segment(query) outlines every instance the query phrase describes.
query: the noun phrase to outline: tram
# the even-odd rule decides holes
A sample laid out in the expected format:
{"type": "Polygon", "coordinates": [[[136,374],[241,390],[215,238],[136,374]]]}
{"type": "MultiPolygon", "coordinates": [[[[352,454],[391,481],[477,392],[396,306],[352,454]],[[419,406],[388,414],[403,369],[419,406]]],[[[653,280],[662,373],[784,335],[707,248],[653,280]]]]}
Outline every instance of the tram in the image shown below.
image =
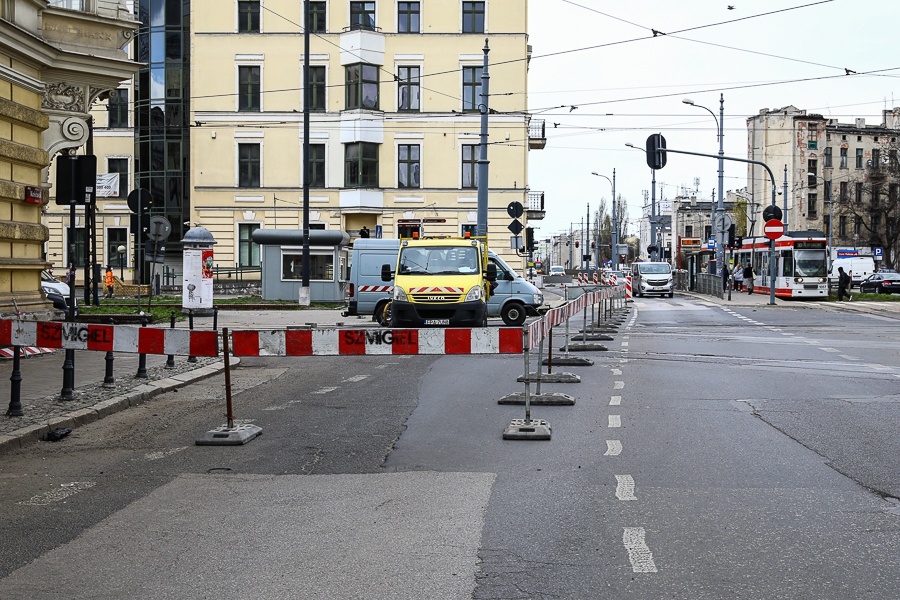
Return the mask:
{"type": "MultiPolygon", "coordinates": [[[[775,296],[781,298],[828,298],[827,263],[827,240],[821,232],[789,232],[775,240],[774,258],[775,262],[775,278],[774,282],[775,296]]],[[[754,293],[770,294],[772,283],[770,276],[770,240],[765,237],[748,237],[743,239],[742,246],[734,250],[734,264],[745,266],[751,261],[755,275],[754,284],[754,293]]]]}

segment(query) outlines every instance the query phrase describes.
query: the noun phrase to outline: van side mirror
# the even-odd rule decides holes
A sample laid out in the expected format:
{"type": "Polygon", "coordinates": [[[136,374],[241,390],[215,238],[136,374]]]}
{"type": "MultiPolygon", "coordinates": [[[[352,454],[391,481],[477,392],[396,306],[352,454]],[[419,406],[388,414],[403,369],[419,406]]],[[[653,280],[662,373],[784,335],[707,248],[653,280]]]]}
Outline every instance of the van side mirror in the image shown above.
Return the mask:
{"type": "Polygon", "coordinates": [[[493,263],[489,263],[486,268],[486,279],[491,282],[496,281],[497,277],[497,266],[493,263]]]}
{"type": "Polygon", "coordinates": [[[383,264],[381,271],[381,280],[384,282],[390,282],[393,278],[390,264],[383,264]]]}

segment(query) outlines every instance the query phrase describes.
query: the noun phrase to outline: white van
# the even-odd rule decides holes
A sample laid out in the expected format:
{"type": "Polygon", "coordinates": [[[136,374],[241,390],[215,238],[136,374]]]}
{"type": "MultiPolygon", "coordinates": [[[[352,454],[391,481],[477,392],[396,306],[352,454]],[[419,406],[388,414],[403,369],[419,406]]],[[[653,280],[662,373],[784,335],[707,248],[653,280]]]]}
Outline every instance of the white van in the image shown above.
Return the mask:
{"type": "Polygon", "coordinates": [[[635,262],[632,266],[632,285],[634,296],[641,297],[647,294],[655,294],[668,295],[671,299],[674,295],[674,285],[671,265],[665,262],[635,262]]]}
{"type": "Polygon", "coordinates": [[[838,258],[834,260],[828,273],[829,282],[832,287],[836,288],[839,276],[839,267],[843,267],[845,273],[851,276],[851,288],[857,286],[870,275],[875,272],[875,266],[873,257],[869,256],[858,256],[854,257],[848,257],[838,258]]]}
{"type": "MultiPolygon", "coordinates": [[[[393,281],[385,282],[381,280],[381,268],[383,264],[396,264],[400,246],[400,239],[355,239],[352,250],[349,283],[349,301],[345,316],[373,315],[373,319],[383,325],[387,325],[389,321],[389,306],[392,295],[393,281]]],[[[540,290],[520,275],[501,258],[489,250],[489,260],[497,266],[497,285],[492,293],[487,305],[489,317],[501,317],[506,325],[520,326],[528,316],[537,316],[539,307],[543,306],[543,296],[540,290]]]]}

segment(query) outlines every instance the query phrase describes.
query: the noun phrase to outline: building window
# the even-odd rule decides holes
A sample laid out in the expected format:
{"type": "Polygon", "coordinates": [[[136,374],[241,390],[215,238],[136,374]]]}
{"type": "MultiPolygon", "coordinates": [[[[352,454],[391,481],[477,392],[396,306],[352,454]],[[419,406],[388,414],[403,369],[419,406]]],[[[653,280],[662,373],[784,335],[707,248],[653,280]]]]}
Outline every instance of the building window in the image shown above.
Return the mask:
{"type": "Polygon", "coordinates": [[[890,183],[888,189],[889,205],[892,207],[896,206],[897,203],[900,198],[900,184],[894,183],[890,183]]]}
{"type": "Polygon", "coordinates": [[[881,189],[881,185],[873,185],[871,191],[871,207],[876,207],[880,204],[881,189]]]}
{"type": "Polygon", "coordinates": [[[463,238],[467,233],[474,238],[477,234],[477,224],[461,224],[461,230],[460,234],[463,238]]]}
{"type": "Polygon", "coordinates": [[[854,220],[854,235],[858,237],[861,233],[862,229],[862,222],[861,217],[855,215],[854,220]]]}
{"type": "Polygon", "coordinates": [[[108,103],[108,128],[128,128],[128,116],[129,106],[128,89],[117,89],[110,97],[108,103]]]}
{"type": "Polygon", "coordinates": [[[849,197],[849,186],[848,182],[840,182],[839,186],[839,190],[840,201],[844,203],[848,201],[849,197]]]}
{"type": "Polygon", "coordinates": [[[469,112],[478,111],[478,107],[481,101],[480,94],[481,96],[482,67],[463,67],[463,111],[469,112]]]}
{"type": "Polygon", "coordinates": [[[252,232],[260,228],[259,223],[248,223],[246,224],[238,224],[238,238],[239,242],[238,257],[238,264],[242,267],[260,267],[260,254],[259,245],[252,240],[252,232]]]}
{"type": "MultiPolygon", "coordinates": [[[[309,253],[309,276],[311,280],[330,281],[334,281],[334,262],[332,253],[325,254],[309,253]]],[[[290,252],[284,251],[282,255],[282,260],[283,280],[298,280],[302,279],[302,254],[298,252],[290,252]]],[[[316,228],[311,225],[310,229],[316,228]]]]}
{"type": "Polygon", "coordinates": [[[398,110],[403,111],[416,111],[420,110],[420,67],[398,67],[398,110]]]}
{"type": "Polygon", "coordinates": [[[478,182],[478,158],[480,155],[480,147],[477,145],[462,145],[462,188],[477,188],[478,182]]]}
{"type": "Polygon", "coordinates": [[[485,7],[485,2],[481,1],[464,1],[462,4],[462,29],[463,33],[484,33],[485,7]]]}
{"type": "Polygon", "coordinates": [[[824,195],[825,201],[830,203],[833,199],[832,194],[832,181],[824,181],[824,195]]]}
{"type": "Polygon", "coordinates": [[[258,66],[238,66],[239,87],[238,93],[239,99],[239,105],[238,110],[242,112],[260,112],[260,78],[261,68],[258,66]]]}
{"type": "Polygon", "coordinates": [[[361,142],[345,144],[345,187],[353,188],[364,187],[378,187],[378,144],[361,142]]]}
{"type": "Polygon", "coordinates": [[[686,225],[685,228],[685,237],[693,237],[693,225],[686,225]]]}
{"type": "Polygon", "coordinates": [[[326,110],[326,70],[325,66],[309,66],[310,88],[310,110],[322,112],[326,110]]]}
{"type": "Polygon", "coordinates": [[[119,228],[110,228],[106,229],[105,237],[106,255],[106,264],[117,269],[123,269],[127,264],[128,229],[124,227],[119,228]],[[126,251],[122,253],[118,252],[119,245],[125,247],[126,251]]]}
{"type": "Polygon", "coordinates": [[[309,147],[309,174],[308,179],[310,187],[325,188],[325,150],[326,148],[324,144],[311,144],[309,147]]]}
{"type": "MultiPolygon", "coordinates": [[[[82,268],[85,264],[86,229],[80,227],[75,229],[75,252],[73,257],[70,253],[68,256],[68,263],[73,265],[77,268],[82,268]]],[[[67,241],[66,248],[67,254],[70,250],[70,246],[69,235],[72,229],[66,226],[66,235],[67,241]]]]}
{"type": "Polygon", "coordinates": [[[889,149],[889,165],[891,170],[895,172],[900,168],[900,162],[898,162],[898,153],[896,149],[889,149]]]}
{"type": "Polygon", "coordinates": [[[856,204],[861,204],[863,197],[863,182],[855,182],[855,200],[856,204]]]}
{"type": "Polygon", "coordinates": [[[808,149],[817,149],[818,131],[816,125],[813,123],[808,123],[808,143],[807,145],[808,149]]]}
{"type": "Polygon", "coordinates": [[[813,188],[817,187],[817,159],[808,159],[808,186],[813,188]]]}
{"type": "Polygon", "coordinates": [[[400,144],[398,147],[398,187],[403,188],[417,188],[421,187],[420,178],[420,145],[400,144]]]}
{"type": "Polygon", "coordinates": [[[420,2],[398,2],[398,33],[420,33],[420,2]]]}
{"type": "Polygon", "coordinates": [[[823,220],[824,230],[826,234],[827,235],[831,235],[831,223],[830,216],[828,215],[823,215],[823,220]]]}
{"type": "Polygon", "coordinates": [[[873,237],[877,235],[880,228],[880,215],[873,215],[871,218],[871,233],[873,237]]]}
{"type": "Polygon", "coordinates": [[[862,148],[857,148],[856,151],[856,169],[862,169],[863,167],[863,152],[864,152],[862,148]]]}
{"type": "Polygon", "coordinates": [[[111,158],[107,160],[107,173],[119,173],[119,179],[118,188],[113,196],[121,198],[127,197],[129,186],[128,158],[111,158]]]}
{"type": "Polygon", "coordinates": [[[847,216],[839,216],[839,228],[838,235],[844,238],[847,234],[847,220],[848,220],[847,216]]]}
{"type": "Polygon", "coordinates": [[[845,147],[840,147],[840,161],[839,168],[844,169],[848,169],[848,149],[845,147]]]}
{"type": "Polygon", "coordinates": [[[238,187],[245,188],[258,188],[261,184],[261,167],[260,144],[256,143],[239,143],[238,148],[238,187]]]}
{"type": "Polygon", "coordinates": [[[260,4],[259,0],[239,0],[238,5],[238,33],[260,33],[260,4]]]}
{"type": "Polygon", "coordinates": [[[832,168],[832,148],[827,146],[824,150],[824,168],[832,168]]]}
{"type": "Polygon", "coordinates": [[[365,108],[378,110],[378,66],[361,63],[346,66],[346,99],[345,104],[347,109],[365,108]]]}
{"type": "Polygon", "coordinates": [[[408,223],[410,222],[398,224],[397,228],[398,234],[398,238],[411,238],[415,236],[421,236],[421,221],[414,223],[408,223]]]}
{"type": "Polygon", "coordinates": [[[880,149],[872,149],[872,157],[871,161],[873,169],[878,169],[881,167],[880,158],[880,149]]]}
{"type": "Polygon", "coordinates": [[[818,198],[816,193],[809,193],[807,197],[807,219],[814,219],[818,217],[818,209],[817,202],[818,198]]]}
{"type": "Polygon", "coordinates": [[[310,20],[309,24],[311,33],[326,33],[326,2],[322,1],[311,1],[309,4],[310,20]]]}
{"type": "Polygon", "coordinates": [[[367,30],[375,30],[375,2],[350,2],[350,30],[357,30],[362,29],[367,30]]]}

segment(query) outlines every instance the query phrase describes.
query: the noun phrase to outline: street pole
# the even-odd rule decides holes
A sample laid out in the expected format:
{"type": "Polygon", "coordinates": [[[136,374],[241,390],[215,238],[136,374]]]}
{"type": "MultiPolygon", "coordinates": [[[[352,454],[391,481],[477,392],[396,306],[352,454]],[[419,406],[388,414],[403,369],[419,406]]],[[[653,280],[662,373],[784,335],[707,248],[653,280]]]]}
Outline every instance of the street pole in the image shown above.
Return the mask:
{"type": "Polygon", "coordinates": [[[310,88],[310,11],[309,0],[304,0],[303,4],[304,16],[304,47],[303,80],[304,97],[303,112],[303,181],[302,208],[303,218],[302,241],[301,270],[301,287],[299,293],[298,303],[303,306],[309,306],[311,302],[310,283],[310,223],[310,212],[309,208],[310,198],[310,104],[312,96],[310,88]]]}
{"type": "Polygon", "coordinates": [[[611,255],[613,270],[618,270],[618,229],[617,214],[616,181],[616,172],[614,167],[613,171],[612,184],[612,235],[611,239],[612,247],[612,251],[611,255]]]}
{"type": "Polygon", "coordinates": [[[489,162],[487,158],[488,140],[489,92],[489,85],[488,58],[490,49],[486,37],[483,52],[483,63],[481,79],[481,102],[479,106],[480,114],[480,137],[479,156],[477,162],[478,175],[477,192],[477,214],[476,235],[486,237],[488,233],[488,190],[489,162]]]}
{"type": "Polygon", "coordinates": [[[832,247],[833,217],[833,172],[829,172],[828,198],[829,202],[829,219],[828,242],[828,269],[831,270],[832,262],[832,247]]]}
{"type": "MultiPolygon", "coordinates": [[[[652,179],[651,204],[650,234],[651,246],[655,246],[656,244],[657,219],[656,212],[656,182],[655,169],[651,169],[652,179]]],[[[651,261],[655,263],[658,259],[658,253],[659,249],[657,246],[655,250],[651,252],[651,261]]]]}

